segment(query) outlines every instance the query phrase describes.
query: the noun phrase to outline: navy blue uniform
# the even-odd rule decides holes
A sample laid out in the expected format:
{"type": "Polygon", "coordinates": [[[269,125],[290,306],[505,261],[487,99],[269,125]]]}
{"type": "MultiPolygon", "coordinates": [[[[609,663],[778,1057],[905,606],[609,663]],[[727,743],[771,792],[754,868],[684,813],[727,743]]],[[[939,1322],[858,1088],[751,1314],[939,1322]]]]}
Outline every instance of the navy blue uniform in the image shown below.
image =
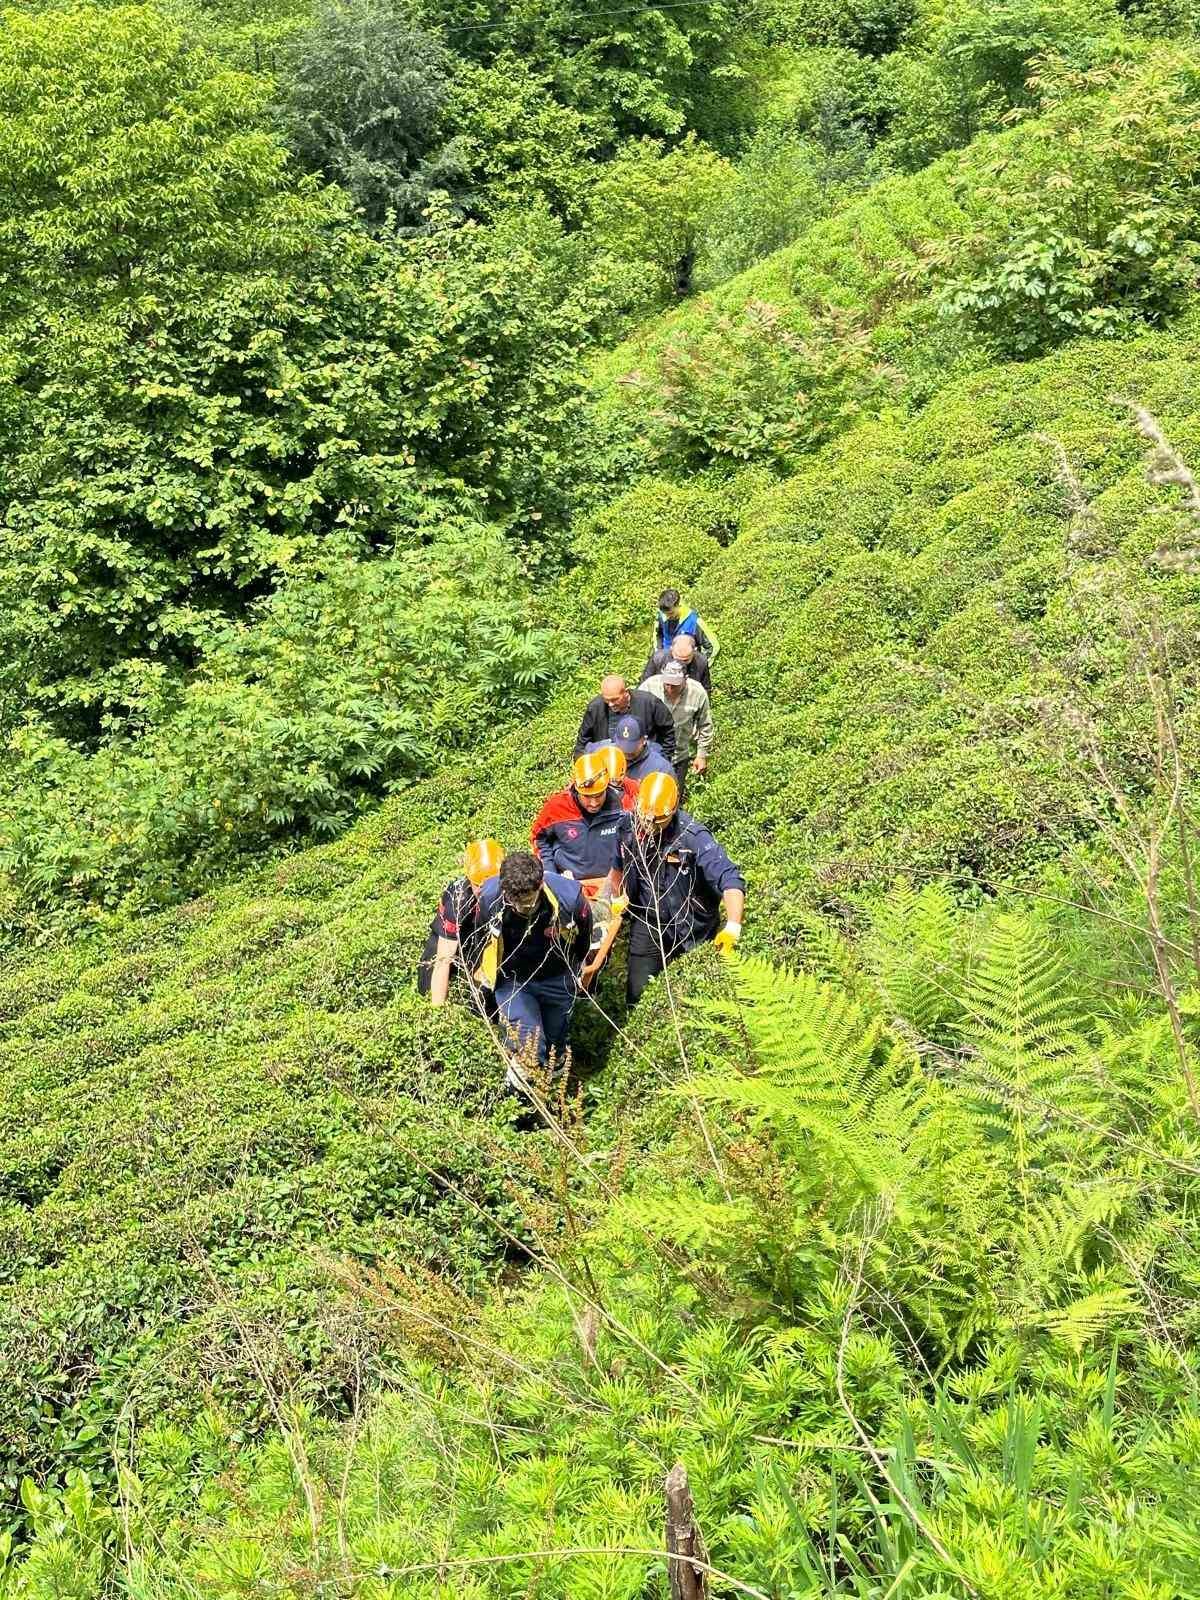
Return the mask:
{"type": "Polygon", "coordinates": [[[608,788],[603,804],[598,811],[590,813],[583,809],[570,787],[550,797],[535,820],[531,833],[533,845],[545,868],[561,874],[569,872],[577,879],[605,878],[617,863],[621,815],[636,801],[636,788],[630,784],[608,788]]]}
{"type": "Polygon", "coordinates": [[[465,958],[463,947],[470,938],[475,926],[477,910],[477,896],[475,888],[466,877],[460,877],[447,885],[440,898],[418,966],[418,992],[425,996],[429,995],[433,964],[436,957],[438,941],[443,938],[459,942],[460,952],[454,963],[456,969],[465,958]]]}
{"type": "Polygon", "coordinates": [[[579,884],[551,871],[546,873],[536,906],[528,918],[518,915],[503,905],[498,876],[488,881],[481,890],[479,902],[481,953],[491,951],[495,966],[495,999],[513,1049],[535,1048],[540,1066],[545,1066],[551,1054],[561,1056],[566,1050],[571,1015],[578,990],[577,973],[590,948],[592,924],[590,907],[579,884]]]}
{"type": "Polygon", "coordinates": [[[726,889],[746,889],[744,876],[708,830],[682,809],[659,836],[638,834],[630,817],[623,824],[619,865],[623,872],[631,922],[628,987],[629,1002],[637,1000],[653,976],[662,971],[664,963],[717,935],[721,900],[726,889]]]}

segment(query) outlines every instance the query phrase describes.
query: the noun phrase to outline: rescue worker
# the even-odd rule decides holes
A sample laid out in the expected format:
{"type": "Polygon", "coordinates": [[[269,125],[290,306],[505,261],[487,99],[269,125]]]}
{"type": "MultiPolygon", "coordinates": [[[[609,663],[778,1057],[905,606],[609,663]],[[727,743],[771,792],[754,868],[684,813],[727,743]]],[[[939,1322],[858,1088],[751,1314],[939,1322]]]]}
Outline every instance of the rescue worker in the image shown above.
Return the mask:
{"type": "MultiPolygon", "coordinates": [[[[448,997],[450,978],[456,969],[469,969],[474,953],[467,949],[476,928],[479,890],[484,883],[498,872],[504,858],[503,848],[493,837],[469,842],[464,852],[464,875],[454,880],[443,890],[418,966],[418,993],[429,997],[434,1006],[444,1006],[448,997]]],[[[472,986],[472,998],[478,1002],[478,991],[472,986]]]]}
{"type": "MultiPolygon", "coordinates": [[[[579,986],[578,974],[590,948],[592,930],[591,910],[579,884],[555,872],[546,872],[537,857],[524,851],[511,853],[480,891],[478,919],[481,943],[478,981],[492,991],[510,1048],[517,1056],[534,1055],[543,1069],[553,1060],[561,1062],[567,1048],[571,1016],[579,986]]],[[[526,1086],[520,1060],[510,1060],[507,1082],[522,1091],[526,1086]]]]}
{"type": "Polygon", "coordinates": [[[617,674],[609,674],[602,680],[599,694],[588,703],[581,722],[572,757],[579,757],[589,746],[594,747],[614,741],[617,724],[626,716],[633,716],[660,746],[670,761],[674,761],[674,721],[661,702],[641,689],[630,690],[624,678],[617,674]]]}
{"type": "Polygon", "coordinates": [[[688,678],[699,683],[711,697],[712,690],[709,658],[697,648],[694,637],[688,634],[677,634],[668,650],[661,649],[653,651],[648,659],[642,674],[639,686],[645,688],[647,680],[663,671],[669,661],[676,661],[683,665],[688,678]]]}
{"type": "Polygon", "coordinates": [[[676,744],[674,768],[679,788],[679,801],[683,804],[689,770],[701,774],[706,770],[715,732],[708,695],[698,682],[688,679],[680,661],[672,660],[667,663],[661,674],[647,680],[644,687],[663,701],[671,711],[675,722],[676,744]]]}
{"type": "Polygon", "coordinates": [[[614,753],[624,762],[623,753],[614,747],[603,747],[578,757],[573,764],[571,782],[546,800],[532,825],[530,837],[533,848],[545,868],[577,880],[606,879],[616,864],[621,816],[635,805],[638,784],[623,776],[617,784],[612,781],[612,758],[614,753]]]}
{"type": "Polygon", "coordinates": [[[653,650],[668,649],[678,635],[687,634],[694,638],[698,649],[706,655],[710,665],[715,662],[719,647],[715,634],[703,621],[696,610],[683,607],[678,589],[667,588],[659,595],[653,650]]]}
{"type": "Polygon", "coordinates": [[[611,882],[614,909],[631,923],[628,964],[628,999],[632,1005],[669,961],[711,938],[724,954],[733,950],[740,936],[745,903],[745,878],[709,831],[679,807],[675,775],[654,774],[641,782],[636,808],[623,821],[620,860],[611,882]],[[724,927],[719,927],[721,906],[725,913],[724,927]]]}
{"type": "MultiPolygon", "coordinates": [[[[643,726],[636,717],[627,716],[620,719],[615,728],[612,743],[626,758],[627,777],[639,784],[645,777],[654,772],[673,773],[673,763],[658,744],[649,740],[643,726]]],[[[599,752],[604,746],[594,745],[588,747],[590,752],[599,752]]],[[[658,701],[660,709],[664,702],[658,701]]]]}
{"type": "Polygon", "coordinates": [[[616,937],[611,906],[610,875],[617,862],[621,818],[635,803],[639,784],[625,776],[626,758],[616,746],[606,745],[578,757],[573,764],[571,784],[548,798],[531,827],[531,843],[543,866],[580,883],[592,909],[592,946],[580,980],[586,988],[603,964],[616,937]]]}

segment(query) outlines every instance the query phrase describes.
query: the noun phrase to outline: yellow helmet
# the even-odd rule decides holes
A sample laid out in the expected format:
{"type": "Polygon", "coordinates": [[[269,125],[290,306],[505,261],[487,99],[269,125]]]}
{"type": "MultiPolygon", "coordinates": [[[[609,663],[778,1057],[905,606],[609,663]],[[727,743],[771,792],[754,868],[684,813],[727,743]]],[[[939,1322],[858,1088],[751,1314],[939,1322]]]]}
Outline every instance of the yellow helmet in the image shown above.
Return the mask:
{"type": "Polygon", "coordinates": [[[627,774],[628,763],[626,755],[616,744],[611,743],[603,746],[597,753],[603,756],[607,762],[609,783],[618,787],[627,774]]]}
{"type": "Polygon", "coordinates": [[[605,751],[601,749],[593,752],[588,752],[577,757],[572,766],[572,784],[577,793],[590,797],[602,795],[609,786],[610,778],[609,762],[605,751]]]}
{"type": "Polygon", "coordinates": [[[642,824],[656,829],[664,827],[676,814],[679,804],[679,793],[678,782],[673,774],[656,772],[649,775],[641,781],[636,804],[637,819],[642,824]]]}
{"type": "Polygon", "coordinates": [[[505,853],[499,841],[491,837],[472,841],[467,844],[464,856],[464,869],[466,877],[477,889],[498,872],[505,853]]]}

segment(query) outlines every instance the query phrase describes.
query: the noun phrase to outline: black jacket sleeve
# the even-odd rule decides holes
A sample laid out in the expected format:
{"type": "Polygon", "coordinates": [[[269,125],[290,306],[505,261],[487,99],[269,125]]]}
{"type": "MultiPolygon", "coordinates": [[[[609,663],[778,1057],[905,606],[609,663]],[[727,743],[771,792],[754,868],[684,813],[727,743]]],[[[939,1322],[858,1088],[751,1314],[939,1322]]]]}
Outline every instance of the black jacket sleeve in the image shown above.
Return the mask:
{"type": "Polygon", "coordinates": [[[697,664],[694,674],[695,681],[699,683],[711,697],[711,672],[707,657],[701,651],[695,659],[697,664]]]}
{"type": "Polygon", "coordinates": [[[673,715],[663,701],[645,691],[639,691],[640,698],[636,714],[649,738],[659,744],[668,760],[675,762],[675,727],[673,715]]]}
{"type": "Polygon", "coordinates": [[[666,659],[666,653],[660,650],[653,650],[649,656],[639,679],[639,685],[644,684],[647,679],[661,671],[666,659]]]}
{"type": "Polygon", "coordinates": [[[606,731],[606,706],[602,697],[598,696],[590,700],[585,710],[573,751],[573,759],[583,753],[588,743],[602,741],[606,731]]]}

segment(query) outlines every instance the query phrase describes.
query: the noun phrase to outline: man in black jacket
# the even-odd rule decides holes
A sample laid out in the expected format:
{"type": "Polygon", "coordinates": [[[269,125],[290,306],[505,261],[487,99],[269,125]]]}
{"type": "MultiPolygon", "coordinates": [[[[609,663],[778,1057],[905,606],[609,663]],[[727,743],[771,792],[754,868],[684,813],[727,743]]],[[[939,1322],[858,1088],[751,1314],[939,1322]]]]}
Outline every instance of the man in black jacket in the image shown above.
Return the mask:
{"type": "Polygon", "coordinates": [[[675,729],[673,716],[662,700],[640,689],[630,690],[622,676],[609,674],[602,681],[599,695],[589,701],[582,720],[573,753],[574,758],[583,753],[589,744],[615,742],[618,724],[628,716],[635,717],[649,740],[658,744],[669,762],[673,763],[675,758],[675,729]]]}
{"type": "Polygon", "coordinates": [[[644,683],[651,677],[660,674],[669,661],[676,661],[683,665],[687,677],[696,682],[711,696],[712,692],[710,668],[708,657],[697,648],[694,638],[686,634],[678,634],[668,649],[656,649],[648,659],[639,683],[644,683]]]}

